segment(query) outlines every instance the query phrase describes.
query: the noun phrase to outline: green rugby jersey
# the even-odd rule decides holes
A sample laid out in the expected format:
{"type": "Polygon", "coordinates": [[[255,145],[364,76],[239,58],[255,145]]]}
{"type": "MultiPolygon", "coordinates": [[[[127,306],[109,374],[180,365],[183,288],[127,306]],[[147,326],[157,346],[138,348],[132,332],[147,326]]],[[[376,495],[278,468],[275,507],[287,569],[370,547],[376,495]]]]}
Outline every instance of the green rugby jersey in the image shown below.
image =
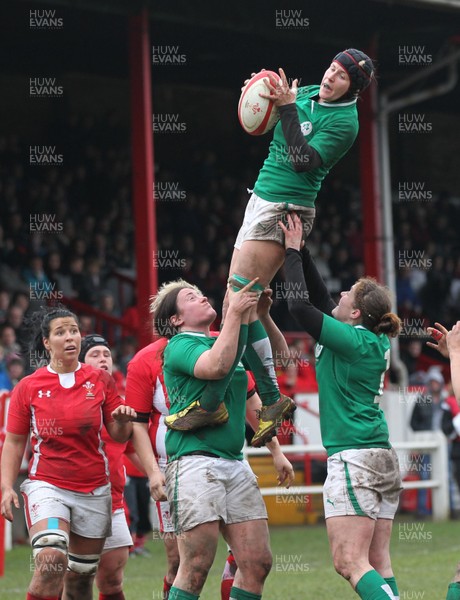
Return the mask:
{"type": "Polygon", "coordinates": [[[390,448],[388,428],[384,414],[379,404],[383,389],[384,375],[389,366],[390,346],[388,336],[381,334],[377,335],[360,325],[354,326],[340,322],[325,314],[320,337],[315,348],[316,366],[319,394],[320,422],[322,442],[329,456],[337,452],[348,449],[373,448],[390,448]]]}
{"type": "MultiPolygon", "coordinates": [[[[190,452],[207,451],[227,459],[242,460],[243,456],[242,451],[245,439],[245,424],[247,389],[248,380],[246,372],[241,361],[236,368],[226,391],[224,399],[229,415],[228,423],[214,427],[205,427],[195,431],[180,431],[168,430],[166,434],[166,450],[170,461],[190,452]]],[[[204,390],[209,381],[198,379],[193,376],[195,364],[202,353],[212,348],[217,338],[194,332],[183,332],[173,337],[166,346],[164,353],[164,378],[170,404],[170,413],[175,414],[202,396],[204,390]]],[[[226,386],[226,381],[220,380],[226,386]]]]}
{"type": "Polygon", "coordinates": [[[299,88],[296,102],[296,106],[302,132],[308,144],[316,150],[322,159],[322,165],[309,172],[296,173],[290,161],[288,149],[283,132],[281,121],[277,123],[269,150],[269,154],[260,171],[253,191],[264,200],[274,202],[287,202],[309,207],[313,207],[323,180],[334,165],[344,156],[355,141],[359,129],[356,99],[341,103],[320,103],[314,99],[319,93],[320,85],[299,88]]]}

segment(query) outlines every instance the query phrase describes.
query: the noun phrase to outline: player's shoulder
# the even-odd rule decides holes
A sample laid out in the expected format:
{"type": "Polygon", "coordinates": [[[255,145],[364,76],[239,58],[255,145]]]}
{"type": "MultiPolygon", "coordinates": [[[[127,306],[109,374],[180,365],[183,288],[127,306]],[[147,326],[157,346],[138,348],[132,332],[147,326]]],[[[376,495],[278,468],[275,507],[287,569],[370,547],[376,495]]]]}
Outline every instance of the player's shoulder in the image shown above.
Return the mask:
{"type": "Polygon", "coordinates": [[[139,350],[129,362],[127,368],[129,373],[133,373],[133,372],[160,365],[161,366],[164,350],[167,345],[168,340],[163,337],[139,350]]]}
{"type": "Polygon", "coordinates": [[[40,379],[43,379],[43,377],[40,377],[41,373],[39,373],[42,369],[47,368],[43,367],[35,371],[35,372],[24,377],[15,385],[11,392],[12,395],[17,396],[18,394],[22,394],[35,386],[40,385],[40,379]]]}
{"type": "Polygon", "coordinates": [[[129,362],[128,365],[147,361],[162,351],[166,347],[168,340],[163,337],[149,344],[137,352],[129,362]]]}
{"type": "Polygon", "coordinates": [[[358,325],[356,326],[352,326],[357,336],[367,347],[375,349],[376,352],[385,352],[390,346],[390,342],[388,336],[382,333],[377,334],[362,325],[358,325]]]}
{"type": "Polygon", "coordinates": [[[32,373],[22,378],[17,384],[14,389],[23,389],[37,385],[39,386],[43,382],[48,383],[53,380],[56,379],[56,375],[54,373],[50,372],[47,366],[44,366],[37,369],[32,373]]]}

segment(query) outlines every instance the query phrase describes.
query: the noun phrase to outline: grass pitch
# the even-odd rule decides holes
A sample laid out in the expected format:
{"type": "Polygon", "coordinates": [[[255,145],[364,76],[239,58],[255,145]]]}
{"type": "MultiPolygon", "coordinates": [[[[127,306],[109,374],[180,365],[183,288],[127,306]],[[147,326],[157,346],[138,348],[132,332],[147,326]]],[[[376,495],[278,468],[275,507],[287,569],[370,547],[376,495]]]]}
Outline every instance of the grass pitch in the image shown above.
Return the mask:
{"type": "MultiPolygon", "coordinates": [[[[267,580],[263,596],[265,600],[305,600],[309,598],[343,600],[358,598],[347,582],[334,572],[330,555],[325,526],[320,524],[300,527],[272,527],[270,531],[273,556],[273,568],[267,580]]],[[[460,523],[453,521],[434,523],[430,521],[414,521],[409,517],[399,515],[395,522],[392,540],[392,560],[399,587],[401,600],[443,600],[457,563],[460,559],[460,523]]],[[[165,559],[162,542],[158,540],[150,540],[147,545],[152,557],[138,557],[130,559],[125,572],[124,592],[127,600],[160,600],[165,566],[165,559]]],[[[29,547],[20,546],[7,553],[5,575],[0,581],[0,600],[24,600],[31,575],[31,555],[29,547]]],[[[221,541],[215,561],[201,596],[201,600],[220,600],[220,578],[226,555],[226,545],[221,541]]],[[[95,589],[94,598],[99,597],[95,589]]]]}

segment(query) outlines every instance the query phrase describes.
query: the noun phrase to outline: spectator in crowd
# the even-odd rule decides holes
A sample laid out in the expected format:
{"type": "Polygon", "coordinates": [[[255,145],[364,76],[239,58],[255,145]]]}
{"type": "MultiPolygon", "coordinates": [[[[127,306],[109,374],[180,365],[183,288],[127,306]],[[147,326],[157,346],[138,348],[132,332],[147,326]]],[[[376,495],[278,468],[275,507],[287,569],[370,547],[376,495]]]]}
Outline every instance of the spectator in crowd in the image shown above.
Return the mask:
{"type": "Polygon", "coordinates": [[[46,259],[45,271],[48,278],[52,285],[54,290],[61,292],[64,297],[71,298],[73,293],[71,278],[62,271],[62,258],[60,253],[56,251],[52,251],[48,255],[46,259]]]}
{"type": "Polygon", "coordinates": [[[27,329],[24,324],[24,310],[20,306],[12,304],[9,308],[7,313],[7,317],[6,324],[13,328],[16,336],[16,341],[19,345],[22,352],[26,352],[29,337],[29,333],[27,329]]]}
{"type": "Polygon", "coordinates": [[[18,356],[13,355],[8,358],[6,362],[7,368],[7,373],[11,383],[11,389],[13,389],[17,384],[25,375],[25,367],[24,362],[22,358],[18,356]]]}
{"type": "Polygon", "coordinates": [[[419,360],[423,348],[421,339],[411,337],[405,344],[401,344],[400,353],[401,360],[403,361],[407,369],[409,380],[409,384],[411,385],[414,378],[414,374],[419,371],[419,360]]]}
{"type": "Polygon", "coordinates": [[[21,345],[17,342],[16,333],[15,329],[11,325],[5,324],[0,329],[0,344],[3,348],[6,355],[14,354],[19,355],[22,350],[21,345]]]}
{"type": "Polygon", "coordinates": [[[3,290],[0,290],[0,324],[4,323],[6,321],[8,308],[10,304],[11,299],[11,295],[9,291],[5,289],[1,289],[3,290]]]}
{"type": "MultiPolygon", "coordinates": [[[[98,300],[98,307],[102,312],[111,317],[119,318],[121,317],[120,312],[116,304],[115,295],[109,290],[105,289],[100,292],[98,300]]],[[[113,340],[114,343],[119,343],[121,336],[121,329],[120,327],[109,322],[103,322],[100,328],[103,335],[109,339],[113,340]]]]}
{"type": "MultiPolygon", "coordinates": [[[[102,299],[102,292],[104,292],[105,282],[105,278],[101,270],[100,262],[97,258],[91,257],[86,261],[85,272],[85,284],[82,291],[82,298],[86,304],[94,306],[102,299]]],[[[113,307],[109,308],[110,315],[113,313],[113,307]]]]}
{"type": "Polygon", "coordinates": [[[10,378],[7,369],[7,358],[4,349],[0,344],[0,390],[11,390],[12,386],[10,378]]]}
{"type": "Polygon", "coordinates": [[[31,257],[29,261],[28,267],[24,269],[23,276],[25,281],[28,285],[30,290],[41,290],[48,291],[50,282],[44,270],[43,258],[37,255],[31,257]]]}
{"type": "Polygon", "coordinates": [[[84,271],[84,258],[80,256],[75,255],[75,256],[70,257],[69,266],[69,273],[71,281],[72,289],[72,298],[78,299],[84,301],[84,295],[86,287],[86,277],[84,271]]]}

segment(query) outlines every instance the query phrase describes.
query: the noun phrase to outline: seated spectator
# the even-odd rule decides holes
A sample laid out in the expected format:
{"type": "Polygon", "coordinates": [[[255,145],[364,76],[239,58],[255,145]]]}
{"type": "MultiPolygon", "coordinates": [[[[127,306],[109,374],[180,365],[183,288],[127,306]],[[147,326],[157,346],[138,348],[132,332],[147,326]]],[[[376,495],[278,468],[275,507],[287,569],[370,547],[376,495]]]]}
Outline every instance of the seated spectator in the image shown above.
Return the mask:
{"type": "Polygon", "coordinates": [[[6,323],[14,329],[17,343],[19,343],[22,351],[25,352],[27,348],[29,333],[27,329],[24,324],[24,310],[20,306],[16,305],[11,305],[8,310],[6,323]]]}
{"type": "Polygon", "coordinates": [[[8,308],[10,304],[11,298],[11,294],[8,290],[4,289],[0,291],[0,324],[6,322],[8,308]]]}
{"type": "Polygon", "coordinates": [[[104,287],[105,281],[101,269],[100,261],[96,258],[93,257],[88,259],[86,263],[85,273],[86,273],[84,289],[82,293],[86,303],[93,305],[96,304],[104,287]]]}
{"type": "Polygon", "coordinates": [[[20,345],[17,341],[15,329],[11,325],[5,324],[0,328],[0,344],[3,348],[6,355],[15,354],[20,354],[22,350],[20,345]]]}
{"type": "Polygon", "coordinates": [[[82,338],[91,333],[94,332],[95,328],[94,319],[90,315],[82,314],[79,317],[80,329],[82,338]]]}
{"type": "MultiPolygon", "coordinates": [[[[120,312],[116,305],[115,298],[112,292],[108,290],[104,290],[99,294],[98,307],[104,313],[113,317],[119,318],[121,317],[120,312]]],[[[121,337],[121,331],[120,327],[112,323],[102,322],[99,328],[101,334],[113,344],[118,342],[121,337]]]]}
{"type": "Polygon", "coordinates": [[[28,267],[23,270],[23,277],[31,290],[37,289],[40,290],[45,290],[49,289],[50,282],[45,272],[43,262],[43,258],[36,255],[30,258],[28,267]]]}
{"type": "Polygon", "coordinates": [[[7,373],[10,380],[11,386],[11,390],[25,375],[25,365],[23,360],[19,356],[11,355],[7,360],[7,373]]]}
{"type": "Polygon", "coordinates": [[[85,302],[85,297],[84,295],[86,287],[86,277],[84,273],[84,259],[80,256],[74,256],[70,259],[69,268],[69,273],[71,281],[72,289],[72,298],[75,298],[85,302]]]}
{"type": "Polygon", "coordinates": [[[62,269],[62,261],[61,254],[56,251],[49,253],[46,260],[45,271],[49,280],[53,285],[55,290],[62,292],[63,297],[71,298],[73,293],[72,286],[72,282],[70,276],[65,274],[62,269]]]}
{"type": "Polygon", "coordinates": [[[423,347],[420,339],[413,338],[408,340],[407,344],[401,344],[400,357],[407,369],[408,374],[409,378],[419,370],[418,368],[419,358],[422,352],[423,347]]]}

